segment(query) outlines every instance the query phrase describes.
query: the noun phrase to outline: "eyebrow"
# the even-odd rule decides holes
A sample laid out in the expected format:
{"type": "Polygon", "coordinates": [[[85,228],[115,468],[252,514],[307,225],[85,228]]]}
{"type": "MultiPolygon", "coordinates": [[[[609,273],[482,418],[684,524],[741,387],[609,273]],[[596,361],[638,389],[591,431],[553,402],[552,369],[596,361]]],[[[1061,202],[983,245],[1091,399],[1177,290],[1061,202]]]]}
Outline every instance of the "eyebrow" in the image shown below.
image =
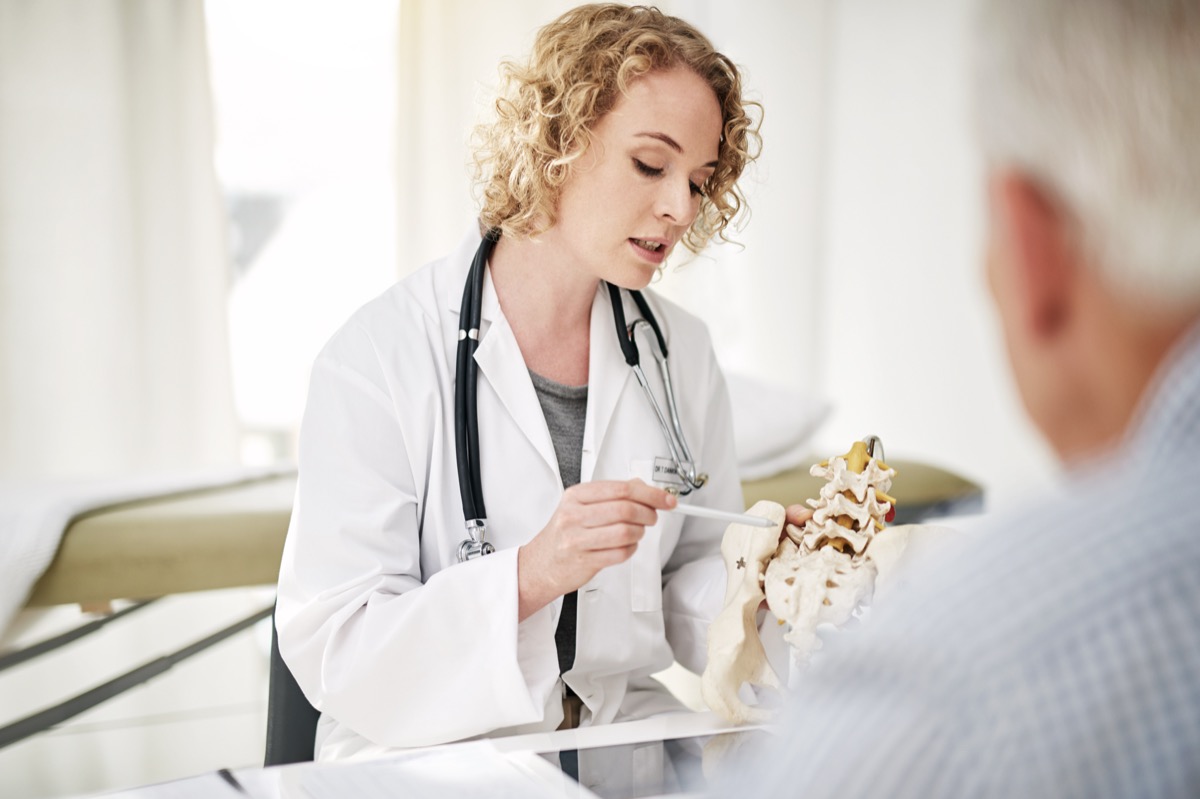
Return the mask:
{"type": "MultiPolygon", "coordinates": [[[[664,143],[678,153],[683,154],[683,148],[671,137],[665,133],[657,132],[642,132],[635,135],[639,137],[647,137],[655,139],[664,143]]],[[[715,160],[703,165],[706,167],[716,168],[719,162],[715,160]]]]}

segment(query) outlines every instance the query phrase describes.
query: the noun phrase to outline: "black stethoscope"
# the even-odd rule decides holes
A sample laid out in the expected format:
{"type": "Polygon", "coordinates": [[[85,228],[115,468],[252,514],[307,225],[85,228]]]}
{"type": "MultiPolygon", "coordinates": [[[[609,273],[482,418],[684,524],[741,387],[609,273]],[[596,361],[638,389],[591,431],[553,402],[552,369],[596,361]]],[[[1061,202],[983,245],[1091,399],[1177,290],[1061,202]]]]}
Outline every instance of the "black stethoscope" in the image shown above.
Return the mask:
{"type": "MultiPolygon", "coordinates": [[[[485,234],[475,255],[465,284],[460,307],[460,325],[456,358],[455,427],[457,468],[467,535],[458,548],[458,560],[462,562],[495,551],[494,545],[485,540],[487,523],[480,472],[477,400],[478,366],[474,357],[478,345],[484,279],[488,260],[500,236],[499,230],[493,229],[485,234]]],[[[687,494],[703,486],[709,477],[698,472],[683,434],[668,368],[668,352],[664,336],[644,296],[634,289],[629,292],[643,317],[627,325],[619,288],[607,283],[619,342],[627,364],[632,368],[655,413],[671,453],[672,468],[679,479],[678,493],[687,494]],[[640,356],[635,337],[639,329],[651,331],[658,346],[655,354],[667,398],[668,414],[659,404],[640,365],[640,356]]]]}

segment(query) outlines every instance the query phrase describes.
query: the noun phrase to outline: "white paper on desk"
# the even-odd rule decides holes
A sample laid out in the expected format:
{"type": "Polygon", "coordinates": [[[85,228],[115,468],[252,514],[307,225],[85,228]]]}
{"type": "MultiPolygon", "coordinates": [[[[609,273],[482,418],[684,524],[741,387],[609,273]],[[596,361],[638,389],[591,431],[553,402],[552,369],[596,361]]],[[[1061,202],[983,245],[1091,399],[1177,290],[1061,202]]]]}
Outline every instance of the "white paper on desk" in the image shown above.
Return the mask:
{"type": "Polygon", "coordinates": [[[114,793],[103,793],[104,799],[237,799],[247,799],[247,794],[235,787],[215,771],[183,779],[140,787],[114,793]]]}
{"type": "Polygon", "coordinates": [[[417,752],[395,759],[353,764],[333,764],[304,774],[300,785],[311,799],[341,799],[352,796],[358,799],[446,799],[487,796],[491,799],[561,799],[566,795],[588,799],[595,796],[534,755],[528,758],[502,754],[493,747],[482,745],[424,752],[417,752]],[[564,783],[572,787],[571,793],[564,793],[564,783]]]}

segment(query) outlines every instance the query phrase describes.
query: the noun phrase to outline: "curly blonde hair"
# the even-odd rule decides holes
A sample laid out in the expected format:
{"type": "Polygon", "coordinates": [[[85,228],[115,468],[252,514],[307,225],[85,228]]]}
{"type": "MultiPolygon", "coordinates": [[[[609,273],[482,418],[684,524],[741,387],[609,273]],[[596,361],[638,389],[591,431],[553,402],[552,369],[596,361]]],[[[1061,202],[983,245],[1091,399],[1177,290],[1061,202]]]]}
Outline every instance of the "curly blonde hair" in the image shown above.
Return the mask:
{"type": "Polygon", "coordinates": [[[475,127],[474,179],[481,196],[480,222],[508,234],[531,236],[550,228],[556,223],[558,199],[572,163],[590,146],[592,126],[609,111],[635,80],[651,72],[685,66],[711,85],[721,108],[723,128],[715,172],[703,187],[699,212],[682,240],[687,249],[698,253],[714,236],[727,241],[726,230],[747,204],[736,183],[746,166],[756,158],[761,147],[759,132],[761,105],[743,98],[738,68],[692,25],[652,7],[607,4],[587,4],[570,10],[540,30],[527,63],[505,62],[501,65],[502,88],[494,104],[495,121],[475,127]]]}

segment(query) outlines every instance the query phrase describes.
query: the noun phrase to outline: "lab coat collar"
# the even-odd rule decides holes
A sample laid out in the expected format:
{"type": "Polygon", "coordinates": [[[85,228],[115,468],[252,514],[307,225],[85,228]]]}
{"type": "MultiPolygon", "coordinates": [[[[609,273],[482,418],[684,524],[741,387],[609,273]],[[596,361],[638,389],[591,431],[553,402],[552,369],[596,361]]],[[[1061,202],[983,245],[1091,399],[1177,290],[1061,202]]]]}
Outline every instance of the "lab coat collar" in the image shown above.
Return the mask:
{"type": "MultiPolygon", "coordinates": [[[[502,311],[489,270],[485,270],[480,316],[479,345],[475,354],[482,381],[490,385],[504,408],[553,473],[561,479],[557,459],[546,421],[518,344],[502,311]]],[[[463,291],[476,252],[482,240],[482,234],[475,229],[464,241],[452,257],[451,279],[448,291],[448,302],[457,327],[463,291]]]]}
{"type": "MultiPolygon", "coordinates": [[[[482,240],[482,234],[476,224],[471,228],[448,258],[448,277],[445,287],[445,307],[457,316],[461,307],[462,298],[468,274],[478,248],[482,240]]],[[[490,272],[485,278],[484,304],[481,309],[481,317],[486,320],[492,320],[499,307],[495,297],[495,291],[491,290],[491,301],[489,305],[490,272]]]]}

